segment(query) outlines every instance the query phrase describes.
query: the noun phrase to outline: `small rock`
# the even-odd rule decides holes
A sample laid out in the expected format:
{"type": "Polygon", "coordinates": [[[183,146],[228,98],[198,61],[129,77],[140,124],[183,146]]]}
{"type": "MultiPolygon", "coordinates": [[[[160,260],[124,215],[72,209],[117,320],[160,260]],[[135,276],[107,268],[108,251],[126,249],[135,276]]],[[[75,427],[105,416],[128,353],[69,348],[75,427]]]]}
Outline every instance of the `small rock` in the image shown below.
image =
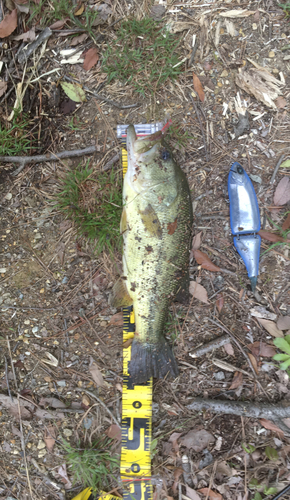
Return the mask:
{"type": "Polygon", "coordinates": [[[30,323],[30,320],[24,320],[24,324],[27,325],[31,324],[30,323]]]}
{"type": "Polygon", "coordinates": [[[270,51],[268,55],[268,57],[273,58],[275,57],[275,52],[274,51],[270,51]]]}
{"type": "Polygon", "coordinates": [[[40,294],[42,294],[46,291],[45,290],[43,287],[40,291],[40,294]]]}
{"type": "Polygon", "coordinates": [[[252,180],[257,183],[261,184],[262,182],[262,180],[260,176],[252,174],[249,175],[252,180]]]}
{"type": "Polygon", "coordinates": [[[38,458],[41,458],[47,454],[47,450],[45,449],[41,449],[38,454],[38,458]]]}
{"type": "Polygon", "coordinates": [[[44,449],[46,446],[45,442],[41,440],[39,440],[37,445],[37,449],[40,450],[44,449]]]}
{"type": "Polygon", "coordinates": [[[63,380],[59,380],[61,381],[57,381],[57,385],[61,387],[65,387],[66,386],[66,382],[63,380]]]}
{"type": "Polygon", "coordinates": [[[7,269],[5,268],[0,268],[0,273],[2,274],[6,273],[7,269]]]}
{"type": "Polygon", "coordinates": [[[4,198],[4,199],[9,201],[10,200],[12,199],[12,193],[7,193],[5,197],[4,198]]]}
{"type": "Polygon", "coordinates": [[[67,428],[66,427],[63,431],[63,433],[65,437],[69,437],[72,436],[72,430],[67,428]]]}
{"type": "Polygon", "coordinates": [[[220,381],[225,379],[225,376],[224,372],[220,371],[213,374],[213,375],[216,380],[220,381]]]}
{"type": "Polygon", "coordinates": [[[36,326],[32,328],[32,333],[37,333],[39,329],[38,326],[36,326]]]}
{"type": "Polygon", "coordinates": [[[82,400],[82,402],[85,406],[89,406],[90,404],[90,400],[87,395],[83,395],[82,400]]]}
{"type": "Polygon", "coordinates": [[[255,30],[257,30],[257,24],[255,23],[252,24],[252,29],[255,30]]]}
{"type": "Polygon", "coordinates": [[[153,5],[150,12],[150,17],[157,21],[160,21],[163,17],[165,13],[166,9],[164,6],[160,5],[156,4],[158,5],[153,5]]]}
{"type": "Polygon", "coordinates": [[[101,321],[100,324],[100,326],[104,327],[107,326],[107,322],[105,321],[101,321]]]}
{"type": "Polygon", "coordinates": [[[223,70],[223,71],[220,76],[223,77],[227,77],[228,75],[228,71],[227,70],[223,70]]]}

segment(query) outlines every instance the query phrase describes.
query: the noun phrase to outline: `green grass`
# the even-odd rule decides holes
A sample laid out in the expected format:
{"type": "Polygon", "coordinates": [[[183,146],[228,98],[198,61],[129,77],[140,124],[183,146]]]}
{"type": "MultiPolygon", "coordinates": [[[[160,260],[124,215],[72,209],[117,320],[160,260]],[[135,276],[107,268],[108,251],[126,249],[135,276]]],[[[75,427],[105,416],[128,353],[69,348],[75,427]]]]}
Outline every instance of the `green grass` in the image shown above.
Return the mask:
{"type": "Polygon", "coordinates": [[[173,149],[183,150],[188,144],[190,140],[194,140],[197,139],[193,136],[186,130],[180,125],[173,123],[169,128],[167,133],[166,136],[166,140],[172,148],[173,149]]]}
{"type": "Polygon", "coordinates": [[[119,458],[113,455],[111,449],[111,440],[106,438],[95,442],[92,447],[86,449],[80,448],[82,447],[74,448],[68,441],[63,440],[62,445],[65,452],[65,460],[68,467],[68,472],[73,478],[73,484],[80,483],[85,487],[92,487],[94,492],[102,490],[109,486],[114,478],[114,473],[119,466],[119,458]]]}
{"type": "Polygon", "coordinates": [[[121,241],[120,230],[119,230],[122,206],[122,184],[121,173],[116,173],[113,169],[109,173],[96,171],[89,167],[89,160],[85,166],[78,166],[75,170],[68,172],[63,181],[63,185],[56,199],[56,207],[65,214],[67,218],[71,219],[75,225],[79,234],[94,242],[97,254],[106,249],[112,251],[120,248],[121,241]]]}
{"type": "Polygon", "coordinates": [[[28,25],[37,18],[41,26],[48,26],[56,21],[68,18],[67,22],[74,27],[78,27],[83,31],[87,31],[90,36],[94,39],[93,28],[94,22],[99,14],[96,10],[89,9],[86,5],[83,13],[79,16],[75,16],[74,13],[78,7],[70,0],[40,0],[39,4],[30,1],[30,16],[27,22],[28,25]]]}
{"type": "Polygon", "coordinates": [[[31,146],[31,140],[27,133],[28,128],[29,124],[29,120],[22,114],[15,112],[12,122],[8,122],[4,123],[0,118],[0,156],[12,156],[21,155],[26,153],[30,150],[31,146]]]}
{"type": "Polygon", "coordinates": [[[150,18],[145,18],[139,21],[134,19],[127,20],[122,22],[117,32],[115,41],[109,45],[103,56],[102,69],[108,76],[108,82],[115,80],[121,81],[124,84],[132,84],[136,91],[144,96],[148,90],[152,94],[161,87],[165,85],[168,79],[175,80],[182,71],[182,64],[175,66],[180,62],[179,55],[176,51],[180,41],[166,29],[150,18]]]}
{"type": "MultiPolygon", "coordinates": [[[[268,219],[271,223],[279,232],[278,236],[280,236],[286,240],[287,240],[287,237],[290,233],[290,229],[284,230],[272,220],[268,217],[268,219]]],[[[283,246],[288,245],[289,247],[290,243],[290,241],[288,238],[288,241],[276,242],[271,244],[261,255],[261,256],[268,252],[274,248],[281,245],[283,246]]],[[[287,212],[283,215],[286,215],[290,212],[287,212]]]]}
{"type": "Polygon", "coordinates": [[[284,4],[278,4],[278,6],[282,8],[285,13],[287,18],[290,16],[290,2],[288,2],[284,4]]]}

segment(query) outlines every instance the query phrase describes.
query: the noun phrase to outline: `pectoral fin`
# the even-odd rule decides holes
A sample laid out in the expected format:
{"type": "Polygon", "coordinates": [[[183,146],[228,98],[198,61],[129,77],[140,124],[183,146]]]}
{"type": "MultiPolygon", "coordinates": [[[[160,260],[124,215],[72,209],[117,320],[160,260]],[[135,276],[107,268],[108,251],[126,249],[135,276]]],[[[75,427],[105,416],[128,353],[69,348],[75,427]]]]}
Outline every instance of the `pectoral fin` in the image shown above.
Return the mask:
{"type": "Polygon", "coordinates": [[[121,278],[114,284],[112,291],[112,293],[109,298],[109,302],[110,306],[117,308],[129,306],[133,304],[133,301],[128,292],[125,281],[121,278]]]}
{"type": "Polygon", "coordinates": [[[162,230],[160,222],[158,216],[153,208],[149,203],[148,205],[144,211],[140,210],[139,211],[141,218],[146,230],[148,231],[150,235],[154,236],[161,240],[162,236],[162,230]]]}

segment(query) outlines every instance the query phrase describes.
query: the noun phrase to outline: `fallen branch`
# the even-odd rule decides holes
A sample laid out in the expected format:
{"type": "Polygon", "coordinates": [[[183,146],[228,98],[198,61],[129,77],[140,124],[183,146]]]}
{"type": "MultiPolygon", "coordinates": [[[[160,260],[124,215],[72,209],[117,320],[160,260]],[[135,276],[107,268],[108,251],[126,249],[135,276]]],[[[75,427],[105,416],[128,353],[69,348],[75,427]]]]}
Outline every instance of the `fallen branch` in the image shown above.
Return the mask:
{"type": "MultiPolygon", "coordinates": [[[[253,404],[253,402],[227,401],[203,399],[201,398],[195,398],[194,402],[187,406],[187,409],[196,411],[207,410],[222,414],[230,414],[255,418],[262,418],[276,422],[282,419],[290,417],[290,403],[288,406],[276,404],[253,404]]],[[[290,435],[290,427],[288,430],[290,435]]]]}
{"type": "Polygon", "coordinates": [[[52,31],[47,27],[41,32],[35,40],[27,45],[22,49],[18,55],[18,60],[19,64],[24,64],[33,52],[45,41],[52,35],[52,31]]]}
{"type": "Polygon", "coordinates": [[[224,345],[230,343],[231,339],[229,335],[225,334],[207,343],[196,349],[191,353],[188,354],[193,358],[196,358],[202,356],[207,353],[224,345]]]}
{"type": "Polygon", "coordinates": [[[75,157],[79,157],[81,156],[95,153],[97,150],[96,146],[91,146],[86,148],[82,149],[67,151],[63,151],[59,153],[53,154],[55,153],[45,155],[25,156],[0,156],[0,162],[18,163],[20,166],[16,171],[12,173],[13,177],[19,174],[27,163],[38,163],[48,161],[58,160],[66,158],[75,157]]]}

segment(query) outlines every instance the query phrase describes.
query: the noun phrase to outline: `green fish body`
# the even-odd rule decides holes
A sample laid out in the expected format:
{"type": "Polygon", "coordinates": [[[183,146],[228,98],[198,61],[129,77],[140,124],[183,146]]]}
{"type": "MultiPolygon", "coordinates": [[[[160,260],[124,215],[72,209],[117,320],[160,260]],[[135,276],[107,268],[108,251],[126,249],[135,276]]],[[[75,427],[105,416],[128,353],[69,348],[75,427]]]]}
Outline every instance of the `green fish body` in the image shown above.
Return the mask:
{"type": "MultiPolygon", "coordinates": [[[[143,384],[152,376],[159,378],[165,377],[168,373],[174,377],[178,375],[178,368],[170,347],[164,337],[163,332],[170,304],[178,292],[188,281],[189,249],[193,217],[190,191],[186,177],[174,160],[163,140],[161,132],[142,139],[137,139],[134,128],[131,124],[127,130],[128,169],[124,178],[123,189],[123,210],[121,222],[121,232],[123,236],[123,267],[122,286],[123,294],[122,305],[133,304],[135,319],[135,335],[131,350],[131,360],[129,364],[129,373],[133,384],[143,384]]],[[[112,303],[117,305],[118,300],[112,303]]]]}

